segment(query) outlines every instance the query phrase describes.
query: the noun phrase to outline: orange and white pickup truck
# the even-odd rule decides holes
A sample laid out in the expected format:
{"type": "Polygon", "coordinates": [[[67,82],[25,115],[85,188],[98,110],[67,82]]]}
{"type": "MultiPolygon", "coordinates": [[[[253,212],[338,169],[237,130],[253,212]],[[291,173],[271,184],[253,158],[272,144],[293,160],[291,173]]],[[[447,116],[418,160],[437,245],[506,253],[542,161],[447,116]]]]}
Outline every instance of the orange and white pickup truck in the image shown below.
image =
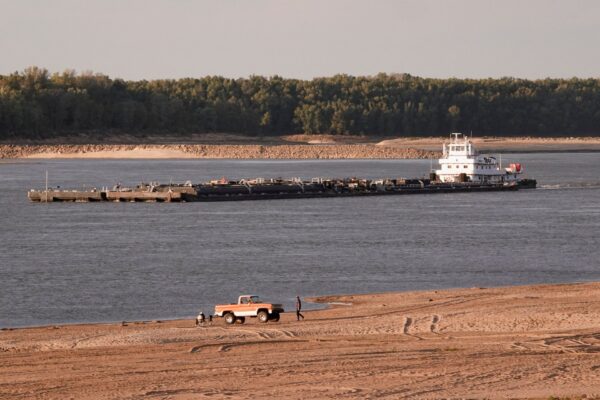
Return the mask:
{"type": "Polygon", "coordinates": [[[244,323],[246,317],[257,317],[260,322],[265,323],[269,321],[277,322],[280,318],[280,313],[284,312],[283,306],[280,304],[265,303],[260,300],[259,296],[253,295],[244,295],[239,296],[237,304],[217,305],[216,304],[214,316],[223,317],[227,324],[244,323]]]}

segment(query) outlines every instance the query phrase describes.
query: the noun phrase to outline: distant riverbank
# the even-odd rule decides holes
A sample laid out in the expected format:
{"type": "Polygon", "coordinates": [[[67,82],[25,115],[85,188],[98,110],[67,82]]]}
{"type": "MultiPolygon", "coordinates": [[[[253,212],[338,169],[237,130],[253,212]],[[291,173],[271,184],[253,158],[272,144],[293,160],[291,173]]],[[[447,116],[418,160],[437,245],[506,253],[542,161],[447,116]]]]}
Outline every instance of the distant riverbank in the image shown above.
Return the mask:
{"type": "Polygon", "coordinates": [[[368,144],[315,145],[213,145],[190,144],[165,144],[161,145],[0,145],[0,158],[41,158],[52,159],[56,158],[75,159],[103,158],[108,159],[169,159],[192,158],[219,159],[416,159],[437,158],[441,154],[437,152],[407,148],[379,146],[368,144]]]}
{"type": "MultiPolygon", "coordinates": [[[[358,136],[310,135],[294,135],[270,137],[252,137],[222,134],[199,134],[192,135],[179,143],[171,143],[168,138],[160,136],[137,138],[132,136],[97,138],[84,136],[44,142],[40,141],[15,144],[8,143],[0,144],[0,158],[97,159],[177,159],[184,158],[229,159],[419,159],[438,158],[442,155],[440,151],[444,138],[435,137],[417,138],[390,138],[358,136]]],[[[521,152],[600,151],[600,138],[576,137],[543,138],[531,137],[511,138],[493,137],[474,138],[472,140],[480,152],[521,152]]]]}
{"type": "MultiPolygon", "coordinates": [[[[600,138],[592,137],[557,137],[553,138],[541,137],[473,137],[472,141],[478,151],[490,153],[517,153],[526,152],[530,153],[545,152],[569,152],[600,151],[600,138]]],[[[397,147],[403,148],[410,147],[423,150],[435,151],[439,151],[444,139],[436,138],[399,138],[395,139],[391,138],[378,142],[378,146],[397,147]]]]}

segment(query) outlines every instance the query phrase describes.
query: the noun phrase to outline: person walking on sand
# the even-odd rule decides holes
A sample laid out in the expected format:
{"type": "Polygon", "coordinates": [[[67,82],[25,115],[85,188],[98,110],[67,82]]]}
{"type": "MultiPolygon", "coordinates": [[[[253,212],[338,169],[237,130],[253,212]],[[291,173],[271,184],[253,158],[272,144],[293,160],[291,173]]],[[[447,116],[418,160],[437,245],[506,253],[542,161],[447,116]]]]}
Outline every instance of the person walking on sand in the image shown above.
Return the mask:
{"type": "Polygon", "coordinates": [[[297,296],[296,299],[296,311],[297,321],[301,321],[300,320],[301,317],[303,321],[304,320],[304,316],[301,314],[301,310],[302,306],[301,300],[299,296],[297,296]]]}

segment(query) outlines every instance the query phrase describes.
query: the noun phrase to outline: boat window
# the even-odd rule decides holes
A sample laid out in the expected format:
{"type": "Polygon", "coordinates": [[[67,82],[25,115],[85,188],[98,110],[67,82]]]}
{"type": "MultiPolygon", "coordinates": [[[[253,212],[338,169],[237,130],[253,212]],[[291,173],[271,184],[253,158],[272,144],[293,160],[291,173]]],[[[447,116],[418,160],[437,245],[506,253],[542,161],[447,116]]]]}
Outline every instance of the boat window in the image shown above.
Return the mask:
{"type": "Polygon", "coordinates": [[[468,166],[466,165],[464,165],[464,168],[468,168],[468,166]]]}
{"type": "Polygon", "coordinates": [[[452,165],[448,165],[448,168],[452,168],[452,165]]]}

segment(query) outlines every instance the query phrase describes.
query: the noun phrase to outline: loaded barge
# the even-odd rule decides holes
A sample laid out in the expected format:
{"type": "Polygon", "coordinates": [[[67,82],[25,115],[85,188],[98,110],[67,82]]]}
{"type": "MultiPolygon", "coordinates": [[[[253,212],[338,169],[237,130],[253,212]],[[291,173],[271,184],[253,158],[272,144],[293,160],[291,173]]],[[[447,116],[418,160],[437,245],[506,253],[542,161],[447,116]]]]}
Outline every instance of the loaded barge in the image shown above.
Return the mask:
{"type": "Polygon", "coordinates": [[[223,178],[203,183],[194,184],[189,181],[182,184],[172,184],[144,183],[132,188],[122,187],[118,184],[112,188],[93,189],[80,191],[76,190],[60,190],[56,189],[30,190],[27,195],[31,201],[38,202],[98,202],[102,201],[123,202],[164,202],[225,201],[333,197],[379,196],[384,195],[448,193],[471,192],[512,191],[527,188],[536,188],[535,179],[522,179],[523,167],[519,164],[510,164],[508,168],[502,168],[494,156],[478,155],[467,136],[460,138],[460,134],[453,134],[455,138],[449,143],[443,145],[444,155],[440,162],[440,168],[431,172],[428,178],[413,179],[397,178],[370,179],[350,178],[314,178],[310,180],[303,180],[299,178],[285,179],[267,179],[263,178],[234,180],[223,178]]]}

